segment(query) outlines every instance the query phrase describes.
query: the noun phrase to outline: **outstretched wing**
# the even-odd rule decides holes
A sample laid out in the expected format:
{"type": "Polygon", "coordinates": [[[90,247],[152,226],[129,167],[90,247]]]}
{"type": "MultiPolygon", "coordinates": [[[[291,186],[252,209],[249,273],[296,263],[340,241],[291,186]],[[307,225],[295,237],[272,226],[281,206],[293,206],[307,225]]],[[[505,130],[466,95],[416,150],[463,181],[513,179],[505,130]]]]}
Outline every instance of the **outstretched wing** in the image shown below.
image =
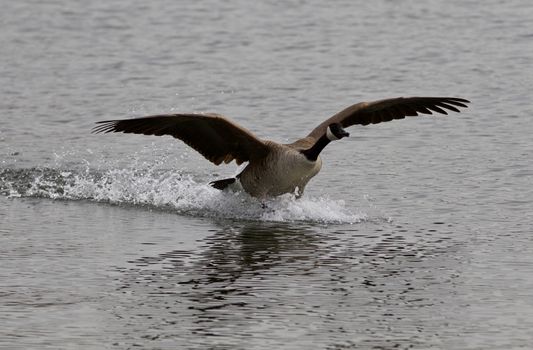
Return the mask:
{"type": "Polygon", "coordinates": [[[356,124],[361,125],[375,124],[390,121],[396,119],[402,119],[408,116],[417,116],[420,114],[431,114],[435,112],[442,114],[447,114],[447,109],[456,112],[460,112],[459,107],[467,107],[466,103],[471,102],[465,99],[452,97],[410,97],[408,98],[400,97],[369,102],[364,102],[353,105],[341,111],[325,121],[315,128],[305,139],[309,138],[317,140],[325,133],[328,126],[333,123],[339,123],[345,128],[356,124]]]}
{"type": "Polygon", "coordinates": [[[207,159],[217,165],[235,160],[237,164],[256,159],[264,158],[269,152],[268,146],[249,131],[233,123],[221,115],[213,114],[172,114],[168,115],[156,115],[133,119],[100,121],[97,126],[93,128],[92,133],[100,133],[119,132],[159,136],[164,135],[170,135],[181,140],[201,154],[207,159]]]}

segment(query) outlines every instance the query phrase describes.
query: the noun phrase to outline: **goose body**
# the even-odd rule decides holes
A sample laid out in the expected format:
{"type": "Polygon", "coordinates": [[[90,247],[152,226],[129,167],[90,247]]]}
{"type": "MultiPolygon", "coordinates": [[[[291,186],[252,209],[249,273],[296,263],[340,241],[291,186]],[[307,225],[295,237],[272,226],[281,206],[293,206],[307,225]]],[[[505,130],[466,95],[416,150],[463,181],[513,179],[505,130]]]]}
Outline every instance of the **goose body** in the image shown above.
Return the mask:
{"type": "Polygon", "coordinates": [[[315,162],[308,159],[299,151],[287,145],[281,145],[267,140],[267,144],[272,148],[268,155],[259,162],[248,164],[238,177],[244,190],[254,197],[262,198],[279,196],[285,193],[294,193],[297,197],[301,196],[306,185],[312,177],[316,175],[320,170],[323,162],[319,156],[315,162]]]}
{"type": "Polygon", "coordinates": [[[238,164],[249,162],[243,171],[234,178],[213,181],[210,185],[221,190],[239,179],[244,190],[252,196],[260,198],[275,197],[289,192],[301,196],[308,181],[320,171],[323,162],[318,154],[332,141],[339,140],[349,135],[344,129],[349,126],[374,124],[422,114],[447,114],[446,109],[459,113],[459,107],[467,107],[468,100],[452,97],[403,97],[356,104],[348,107],[324,121],[316,127],[306,136],[290,144],[282,144],[272,141],[259,139],[247,130],[218,114],[179,114],[157,115],[131,119],[101,121],[92,131],[96,133],[120,132],[150,135],[170,135],[181,140],[199,152],[207,159],[217,165],[234,161],[238,164]]]}

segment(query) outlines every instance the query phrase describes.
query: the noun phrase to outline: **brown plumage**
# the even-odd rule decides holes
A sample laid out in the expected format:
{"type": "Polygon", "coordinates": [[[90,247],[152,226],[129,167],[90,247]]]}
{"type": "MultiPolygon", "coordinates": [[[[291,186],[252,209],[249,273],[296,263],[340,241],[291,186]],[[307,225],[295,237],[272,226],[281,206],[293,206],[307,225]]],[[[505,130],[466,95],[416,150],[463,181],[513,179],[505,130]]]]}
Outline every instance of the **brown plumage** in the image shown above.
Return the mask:
{"type": "Polygon", "coordinates": [[[446,109],[456,112],[461,112],[457,107],[462,107],[467,108],[466,104],[471,102],[463,98],[441,97],[410,97],[408,98],[400,97],[398,98],[384,99],[371,102],[363,102],[352,105],[346,108],[324,121],[309,133],[306,137],[296,141],[292,145],[296,146],[303,145],[304,148],[313,143],[325,133],[327,127],[333,123],[339,123],[345,128],[354,125],[362,125],[377,124],[383,122],[391,121],[395,119],[402,119],[408,116],[417,116],[420,114],[427,114],[431,115],[434,112],[447,115],[446,109]]]}
{"type": "MultiPolygon", "coordinates": [[[[318,154],[329,142],[343,137],[348,134],[335,134],[344,128],[354,125],[362,125],[375,124],[416,115],[438,113],[447,115],[447,110],[459,112],[459,107],[466,108],[469,101],[461,98],[447,97],[414,97],[406,98],[400,97],[356,104],[346,108],[321,123],[305,137],[290,144],[282,144],[259,139],[247,130],[217,114],[178,114],[158,115],[132,119],[102,121],[93,129],[94,133],[120,132],[159,136],[170,135],[183,141],[210,161],[217,165],[235,160],[237,164],[249,162],[245,169],[238,175],[245,190],[252,195],[258,197],[275,196],[284,193],[297,191],[300,196],[306,184],[320,169],[321,161],[318,154]],[[339,128],[327,129],[335,124],[339,128]]],[[[226,179],[211,184],[218,189],[232,183],[226,179]]]]}
{"type": "Polygon", "coordinates": [[[264,158],[269,151],[267,146],[250,132],[230,121],[221,115],[209,113],[210,114],[186,114],[156,115],[139,118],[122,120],[101,121],[93,130],[94,133],[119,132],[159,136],[170,135],[181,140],[201,154],[207,159],[217,165],[235,160],[237,164],[252,160],[264,158]]]}

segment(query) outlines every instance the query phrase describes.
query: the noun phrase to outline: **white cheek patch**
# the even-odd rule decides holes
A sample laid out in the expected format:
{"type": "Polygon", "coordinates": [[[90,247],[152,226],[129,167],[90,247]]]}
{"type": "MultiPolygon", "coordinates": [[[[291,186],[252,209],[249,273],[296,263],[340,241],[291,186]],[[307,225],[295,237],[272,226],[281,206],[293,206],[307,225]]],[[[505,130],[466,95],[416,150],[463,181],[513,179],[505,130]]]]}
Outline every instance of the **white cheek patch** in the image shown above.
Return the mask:
{"type": "Polygon", "coordinates": [[[326,137],[331,141],[335,141],[340,139],[336,137],[332,132],[329,126],[327,128],[326,137]]]}

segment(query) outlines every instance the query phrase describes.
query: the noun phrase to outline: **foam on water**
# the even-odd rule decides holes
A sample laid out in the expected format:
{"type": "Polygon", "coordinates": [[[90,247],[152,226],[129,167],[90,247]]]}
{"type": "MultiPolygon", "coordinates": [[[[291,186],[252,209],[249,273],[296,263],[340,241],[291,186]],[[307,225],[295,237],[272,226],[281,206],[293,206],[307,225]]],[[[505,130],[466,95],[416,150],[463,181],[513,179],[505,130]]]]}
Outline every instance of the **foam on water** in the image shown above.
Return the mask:
{"type": "Polygon", "coordinates": [[[363,213],[352,213],[345,205],[343,201],[321,197],[315,198],[307,196],[298,199],[289,194],[272,199],[263,203],[241,191],[219,191],[206,184],[195,181],[192,175],[169,170],[150,168],[140,170],[132,168],[99,171],[88,167],[83,170],[60,170],[51,168],[5,169],[0,170],[0,193],[10,197],[39,197],[66,200],[86,200],[121,205],[142,206],[154,209],[173,211],[182,214],[198,216],[266,221],[305,221],[329,223],[356,223],[366,219],[363,213]]]}

